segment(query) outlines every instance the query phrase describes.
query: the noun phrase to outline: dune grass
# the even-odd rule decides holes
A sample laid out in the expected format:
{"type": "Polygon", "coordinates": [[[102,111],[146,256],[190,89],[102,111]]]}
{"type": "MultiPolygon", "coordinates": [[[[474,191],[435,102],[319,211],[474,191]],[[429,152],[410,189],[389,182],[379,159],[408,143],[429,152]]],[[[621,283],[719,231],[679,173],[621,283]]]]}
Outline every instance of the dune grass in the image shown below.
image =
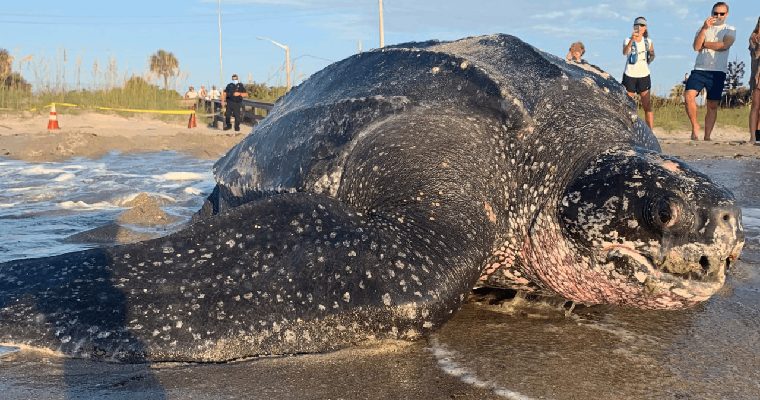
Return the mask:
{"type": "MultiPolygon", "coordinates": [[[[672,100],[656,103],[653,108],[654,116],[654,125],[668,131],[689,131],[691,128],[683,103],[672,100]]],[[[729,108],[719,107],[716,125],[718,127],[725,126],[745,129],[748,125],[749,105],[729,108]]],[[[698,118],[700,125],[704,125],[704,119],[707,107],[701,106],[698,109],[698,118]]],[[[639,116],[643,119],[644,115],[643,109],[639,105],[638,112],[639,116]]]]}

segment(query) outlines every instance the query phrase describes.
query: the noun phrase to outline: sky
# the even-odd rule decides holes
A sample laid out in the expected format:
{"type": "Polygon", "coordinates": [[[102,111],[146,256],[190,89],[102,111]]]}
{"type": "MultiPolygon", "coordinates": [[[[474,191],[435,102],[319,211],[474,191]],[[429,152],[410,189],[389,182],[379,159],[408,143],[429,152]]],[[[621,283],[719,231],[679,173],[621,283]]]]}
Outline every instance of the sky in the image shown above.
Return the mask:
{"type": "MultiPolygon", "coordinates": [[[[217,0],[199,0],[61,1],[37,0],[28,2],[4,1],[0,13],[0,48],[5,48],[15,57],[14,68],[36,87],[64,85],[68,88],[102,86],[120,82],[131,75],[147,76],[149,56],[160,49],[172,52],[179,61],[181,74],[171,84],[182,93],[190,83],[195,86],[226,83],[233,72],[244,80],[284,86],[284,50],[259,37],[271,38],[290,47],[295,84],[333,62],[357,53],[360,47],[365,51],[379,46],[378,0],[221,0],[223,70],[220,78],[217,0]]],[[[690,48],[694,35],[711,10],[713,0],[650,0],[584,1],[552,0],[529,1],[495,0],[383,0],[385,45],[432,39],[449,40],[481,34],[506,33],[514,35],[544,51],[564,57],[571,42],[582,40],[587,50],[584,58],[620,79],[626,61],[621,52],[624,39],[631,34],[633,20],[638,16],[646,16],[657,57],[651,66],[653,91],[665,96],[693,66],[696,53],[690,48]]],[[[737,28],[737,43],[731,48],[729,60],[745,61],[745,86],[749,72],[748,38],[760,14],[760,3],[756,0],[729,1],[730,11],[727,22],[737,28]]]]}

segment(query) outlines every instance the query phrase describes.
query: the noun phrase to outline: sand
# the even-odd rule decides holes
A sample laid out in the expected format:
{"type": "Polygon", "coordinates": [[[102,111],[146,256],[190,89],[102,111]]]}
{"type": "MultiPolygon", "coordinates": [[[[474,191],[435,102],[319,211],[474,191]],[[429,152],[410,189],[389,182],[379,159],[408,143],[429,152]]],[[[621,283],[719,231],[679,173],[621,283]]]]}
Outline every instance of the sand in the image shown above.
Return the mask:
{"type": "MultiPolygon", "coordinates": [[[[0,130],[0,156],[33,162],[59,161],[74,157],[97,158],[111,151],[126,152],[148,152],[172,150],[205,159],[217,159],[246,136],[252,128],[244,126],[240,133],[236,134],[208,127],[205,121],[198,121],[198,128],[188,129],[185,122],[166,122],[141,114],[129,118],[112,114],[92,113],[68,114],[64,111],[59,114],[60,131],[47,132],[48,116],[31,114],[23,115],[1,115],[0,130]]],[[[661,143],[663,152],[685,159],[693,159],[715,157],[743,157],[760,158],[760,146],[745,144],[749,135],[744,129],[718,126],[713,133],[713,141],[691,141],[689,131],[666,131],[655,127],[655,133],[661,143]]]]}
{"type": "Polygon", "coordinates": [[[0,156],[15,159],[33,162],[60,161],[74,157],[98,158],[112,151],[123,152],[150,152],[172,150],[186,153],[199,158],[208,159],[217,159],[243,138],[252,128],[244,126],[237,134],[208,127],[205,120],[198,120],[197,128],[187,129],[187,122],[165,122],[146,115],[139,114],[129,118],[118,115],[89,112],[68,115],[65,111],[58,115],[60,130],[47,132],[48,116],[28,113],[24,115],[0,115],[0,156]]]}

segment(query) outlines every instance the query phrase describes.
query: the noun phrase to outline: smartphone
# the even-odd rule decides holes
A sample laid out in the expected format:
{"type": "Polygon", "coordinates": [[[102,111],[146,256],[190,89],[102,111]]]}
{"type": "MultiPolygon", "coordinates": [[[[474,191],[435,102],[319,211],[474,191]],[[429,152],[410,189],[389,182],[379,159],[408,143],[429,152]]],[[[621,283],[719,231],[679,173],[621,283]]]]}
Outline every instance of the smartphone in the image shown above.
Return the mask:
{"type": "Polygon", "coordinates": [[[634,32],[638,34],[640,32],[640,28],[638,25],[634,27],[634,32]]]}

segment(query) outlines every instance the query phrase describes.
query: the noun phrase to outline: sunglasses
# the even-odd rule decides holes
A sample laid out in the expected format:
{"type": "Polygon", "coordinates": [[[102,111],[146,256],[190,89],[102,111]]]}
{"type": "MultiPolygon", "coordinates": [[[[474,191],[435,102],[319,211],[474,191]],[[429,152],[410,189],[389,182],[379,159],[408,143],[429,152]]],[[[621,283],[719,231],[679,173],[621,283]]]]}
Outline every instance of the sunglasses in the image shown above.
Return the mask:
{"type": "Polygon", "coordinates": [[[712,15],[715,16],[724,16],[728,13],[724,12],[713,12],[712,15]]]}

